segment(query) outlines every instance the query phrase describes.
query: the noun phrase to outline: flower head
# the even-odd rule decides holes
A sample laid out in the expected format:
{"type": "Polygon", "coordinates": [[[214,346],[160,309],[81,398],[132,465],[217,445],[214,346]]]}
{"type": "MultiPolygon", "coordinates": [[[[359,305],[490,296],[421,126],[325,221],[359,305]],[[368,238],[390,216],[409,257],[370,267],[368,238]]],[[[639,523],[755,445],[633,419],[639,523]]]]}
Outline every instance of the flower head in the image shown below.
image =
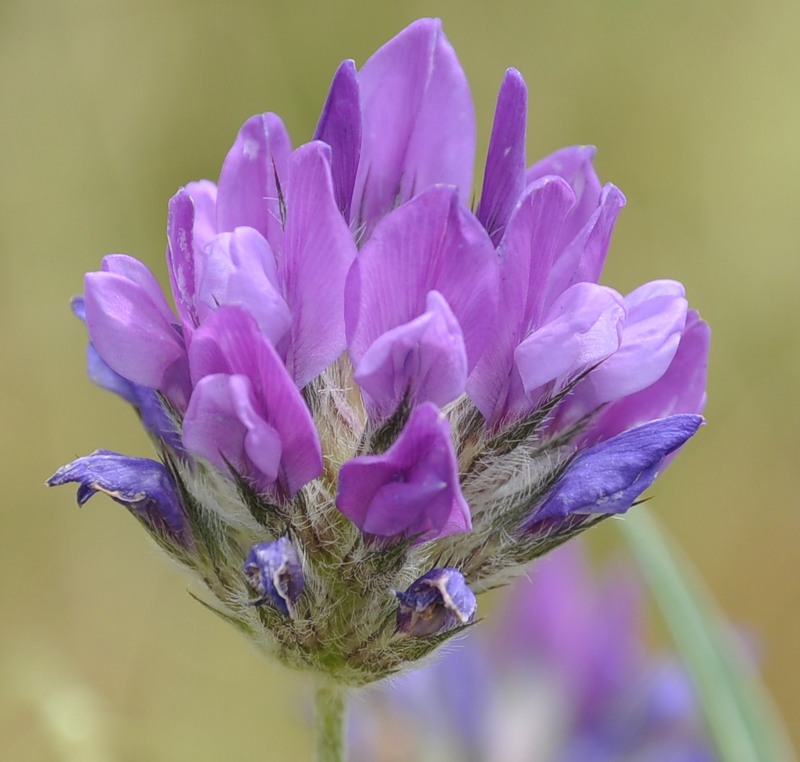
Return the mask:
{"type": "Polygon", "coordinates": [[[97,272],[88,273],[74,311],[87,322],[90,377],[136,406],[162,463],[98,452],[59,470],[50,483],[78,482],[80,501],[98,488],[129,507],[165,548],[209,587],[221,611],[266,650],[295,666],[322,671],[345,683],[362,684],[395,673],[468,625],[475,614],[474,595],[521,572],[527,562],[609,515],[626,511],[702,423],[708,331],[675,281],[653,281],[626,295],[598,283],[623,195],[596,178],[591,147],[568,147],[528,167],[525,154],[526,86],[520,73],[510,68],[501,84],[479,203],[470,210],[476,123],[466,78],[438,21],[422,18],[381,48],[359,70],[348,60],[337,69],[312,141],[294,148],[280,117],[268,112],[246,120],[222,164],[218,181],[190,182],[168,202],[167,257],[174,311],[150,270],[129,255],[108,255],[97,272]]]}

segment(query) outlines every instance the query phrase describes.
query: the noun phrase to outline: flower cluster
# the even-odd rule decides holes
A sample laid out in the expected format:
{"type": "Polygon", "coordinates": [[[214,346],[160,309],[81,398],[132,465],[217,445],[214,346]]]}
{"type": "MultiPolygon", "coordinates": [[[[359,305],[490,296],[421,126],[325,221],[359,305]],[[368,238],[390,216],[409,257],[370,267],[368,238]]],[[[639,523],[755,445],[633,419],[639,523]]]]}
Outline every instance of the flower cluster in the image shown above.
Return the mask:
{"type": "Polygon", "coordinates": [[[705,730],[698,702],[687,672],[673,655],[651,652],[643,646],[642,595],[633,570],[620,565],[600,569],[590,566],[579,542],[563,546],[537,565],[530,579],[517,580],[488,628],[473,633],[434,663],[352,697],[349,718],[350,759],[354,762],[398,762],[411,759],[421,762],[491,761],[518,762],[712,762],[719,759],[705,730]]]}
{"type": "Polygon", "coordinates": [[[354,685],[399,671],[472,622],[476,594],[520,572],[526,563],[609,515],[626,512],[701,423],[709,333],[676,281],[652,281],[624,296],[599,282],[614,223],[625,199],[614,185],[601,186],[592,165],[593,148],[570,146],[528,167],[525,155],[526,87],[518,71],[509,70],[501,83],[479,203],[471,210],[475,122],[467,80],[437,20],[416,21],[377,51],[359,71],[347,60],[337,70],[312,141],[295,148],[276,114],[259,114],[245,121],[223,163],[218,182],[190,182],[169,201],[167,258],[175,313],[146,265],[127,255],[107,255],[72,306],[89,330],[89,377],[133,404],[159,452],[159,462],[99,450],[60,469],[49,483],[77,482],[79,503],[100,490],[129,508],[163,548],[204,582],[213,597],[209,606],[283,661],[354,685]]]}

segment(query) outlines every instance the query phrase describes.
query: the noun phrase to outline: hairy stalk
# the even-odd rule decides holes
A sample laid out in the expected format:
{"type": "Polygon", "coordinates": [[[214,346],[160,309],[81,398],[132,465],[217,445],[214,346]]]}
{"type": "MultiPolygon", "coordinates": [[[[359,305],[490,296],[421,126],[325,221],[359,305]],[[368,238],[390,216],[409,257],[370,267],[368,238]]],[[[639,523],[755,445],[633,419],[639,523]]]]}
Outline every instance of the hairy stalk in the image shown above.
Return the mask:
{"type": "Polygon", "coordinates": [[[317,681],[314,704],[314,718],[315,758],[316,762],[345,762],[345,739],[344,734],[346,695],[346,688],[333,682],[325,676],[319,676],[317,681]]]}

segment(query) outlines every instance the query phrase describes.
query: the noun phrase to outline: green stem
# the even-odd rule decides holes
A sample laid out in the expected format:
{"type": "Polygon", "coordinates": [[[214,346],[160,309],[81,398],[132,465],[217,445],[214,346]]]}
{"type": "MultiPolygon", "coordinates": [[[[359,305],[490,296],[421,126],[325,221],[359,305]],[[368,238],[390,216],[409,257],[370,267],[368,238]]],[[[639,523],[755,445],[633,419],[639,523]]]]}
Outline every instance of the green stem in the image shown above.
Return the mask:
{"type": "Polygon", "coordinates": [[[346,700],[346,690],[324,678],[320,677],[316,687],[314,710],[315,758],[316,762],[345,762],[345,745],[344,732],[346,700]]]}

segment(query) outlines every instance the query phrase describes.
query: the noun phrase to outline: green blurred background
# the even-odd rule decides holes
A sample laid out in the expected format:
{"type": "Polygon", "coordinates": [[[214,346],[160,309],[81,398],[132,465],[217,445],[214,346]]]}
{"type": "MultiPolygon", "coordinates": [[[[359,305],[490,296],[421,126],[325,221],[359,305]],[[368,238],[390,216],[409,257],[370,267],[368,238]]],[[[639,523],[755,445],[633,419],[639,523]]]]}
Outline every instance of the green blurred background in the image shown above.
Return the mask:
{"type": "MultiPolygon", "coordinates": [[[[82,290],[82,276],[110,252],[126,252],[145,260],[166,283],[163,257],[167,199],[187,180],[215,176],[240,123],[253,113],[272,109],[283,116],[296,143],[310,138],[334,68],[346,56],[362,64],[369,53],[419,15],[439,15],[471,82],[476,102],[483,160],[497,87],[507,65],[524,73],[530,89],[529,154],[531,160],[568,143],[595,143],[601,177],[619,185],[627,195],[604,280],[625,292],[646,279],[678,277],[714,331],[707,426],[659,483],[652,504],[692,557],[728,615],[751,634],[768,683],[799,742],[800,514],[798,510],[798,298],[800,239],[800,98],[800,3],[792,2],[638,2],[372,2],[207,2],[203,0],[6,0],[0,4],[0,219],[3,389],[1,414],[3,481],[0,575],[0,759],[15,760],[139,761],[307,758],[310,752],[303,699],[306,678],[262,661],[236,633],[190,600],[182,574],[162,559],[124,510],[102,497],[77,511],[70,489],[47,491],[42,481],[60,465],[99,446],[141,456],[151,451],[130,410],[85,380],[83,328],[69,315],[68,298],[82,290]]],[[[610,524],[596,531],[601,543],[613,542],[616,529],[610,524]]]]}

